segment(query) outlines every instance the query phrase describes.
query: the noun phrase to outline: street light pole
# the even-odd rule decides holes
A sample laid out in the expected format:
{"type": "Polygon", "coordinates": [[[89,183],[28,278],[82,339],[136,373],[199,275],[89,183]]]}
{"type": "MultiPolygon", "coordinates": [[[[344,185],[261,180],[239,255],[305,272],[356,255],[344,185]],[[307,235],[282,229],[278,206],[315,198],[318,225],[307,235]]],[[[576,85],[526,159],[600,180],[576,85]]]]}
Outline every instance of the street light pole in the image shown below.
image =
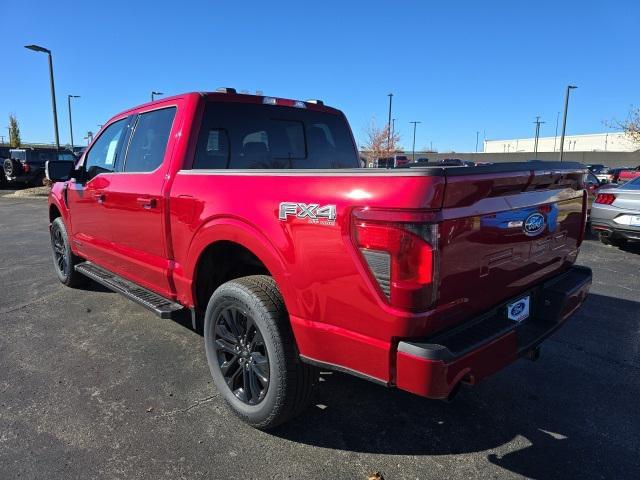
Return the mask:
{"type": "Polygon", "coordinates": [[[478,130],[476,133],[476,142],[475,151],[477,154],[478,150],[479,133],[479,132],[478,130]]]}
{"type": "Polygon", "coordinates": [[[566,128],[566,124],[570,91],[577,88],[577,86],[569,85],[566,88],[564,109],[563,120],[562,132],[561,136],[560,149],[559,161],[562,162],[563,160],[564,143],[566,128]]]}
{"type": "Polygon", "coordinates": [[[421,123],[421,121],[412,121],[408,123],[414,124],[413,125],[413,138],[412,157],[412,162],[415,162],[415,146],[416,130],[417,124],[421,123]]]}
{"type": "Polygon", "coordinates": [[[396,119],[394,117],[392,120],[391,137],[394,138],[395,138],[395,123],[396,119]]]}
{"type": "Polygon", "coordinates": [[[163,92],[159,92],[153,91],[151,93],[151,101],[154,101],[156,95],[163,95],[163,92]]]}
{"type": "Polygon", "coordinates": [[[71,149],[73,152],[74,146],[73,129],[72,122],[71,98],[80,98],[80,96],[68,94],[68,105],[69,123],[70,133],[71,149]]]}
{"type": "Polygon", "coordinates": [[[389,93],[388,95],[389,99],[388,121],[388,139],[387,148],[388,152],[390,152],[391,146],[391,123],[392,101],[393,93],[389,93]]]}
{"type": "Polygon", "coordinates": [[[538,142],[539,138],[540,125],[545,123],[547,122],[541,122],[540,120],[540,116],[536,116],[536,120],[534,123],[536,124],[536,128],[534,144],[534,159],[538,160],[537,159],[538,142]]]}
{"type": "Polygon", "coordinates": [[[60,145],[59,139],[58,126],[57,112],[54,79],[52,59],[52,54],[50,50],[40,46],[36,45],[28,45],[24,47],[33,51],[47,53],[48,57],[50,84],[52,104],[53,117],[54,123],[54,128],[56,148],[59,149],[60,145]]]}
{"type": "Polygon", "coordinates": [[[558,131],[559,119],[560,112],[558,110],[557,114],[555,131],[554,142],[554,152],[556,151],[556,147],[558,131]]]}

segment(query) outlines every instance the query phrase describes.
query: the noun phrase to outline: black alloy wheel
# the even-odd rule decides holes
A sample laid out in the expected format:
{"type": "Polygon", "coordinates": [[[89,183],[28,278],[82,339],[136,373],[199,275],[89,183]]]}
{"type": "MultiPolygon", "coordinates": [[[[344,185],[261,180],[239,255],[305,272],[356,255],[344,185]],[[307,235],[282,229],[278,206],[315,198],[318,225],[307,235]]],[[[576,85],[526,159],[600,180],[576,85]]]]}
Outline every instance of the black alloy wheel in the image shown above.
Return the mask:
{"type": "Polygon", "coordinates": [[[62,218],[58,217],[52,221],[50,233],[53,260],[56,273],[60,281],[67,286],[75,288],[83,286],[87,284],[88,278],[75,270],[75,266],[84,260],[74,255],[71,249],[66,228],[62,218]]]}
{"type": "Polygon", "coordinates": [[[54,224],[51,234],[51,240],[55,265],[56,265],[59,272],[62,276],[68,276],[70,263],[68,254],[62,230],[58,226],[54,224]]]}
{"type": "Polygon", "coordinates": [[[269,385],[269,374],[270,370],[269,359],[264,340],[252,317],[235,306],[229,306],[220,311],[215,323],[214,340],[214,346],[221,372],[227,385],[237,398],[248,405],[255,405],[259,403],[265,398],[269,385]]]}

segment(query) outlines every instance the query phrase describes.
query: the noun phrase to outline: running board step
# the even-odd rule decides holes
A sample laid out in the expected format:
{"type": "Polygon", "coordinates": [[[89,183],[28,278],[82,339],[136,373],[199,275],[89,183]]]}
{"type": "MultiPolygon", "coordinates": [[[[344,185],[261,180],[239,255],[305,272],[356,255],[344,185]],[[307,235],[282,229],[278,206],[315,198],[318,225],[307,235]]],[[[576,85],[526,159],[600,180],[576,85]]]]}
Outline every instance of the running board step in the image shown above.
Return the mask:
{"type": "Polygon", "coordinates": [[[161,318],[166,319],[172,319],[177,317],[177,313],[185,309],[183,306],[138,285],[92,263],[87,261],[79,264],[75,266],[75,270],[108,288],[119,293],[152,311],[161,318]]]}

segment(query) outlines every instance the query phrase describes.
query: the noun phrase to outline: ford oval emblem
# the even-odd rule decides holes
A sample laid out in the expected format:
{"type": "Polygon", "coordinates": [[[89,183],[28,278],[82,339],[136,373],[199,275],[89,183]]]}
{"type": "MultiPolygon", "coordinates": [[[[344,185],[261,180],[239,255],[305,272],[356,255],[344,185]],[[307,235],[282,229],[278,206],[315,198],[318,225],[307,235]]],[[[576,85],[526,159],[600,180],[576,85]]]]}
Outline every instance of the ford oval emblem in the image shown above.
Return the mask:
{"type": "Polygon", "coordinates": [[[511,316],[516,317],[520,316],[524,310],[525,307],[524,302],[519,302],[517,303],[511,307],[511,309],[509,313],[511,316]]]}
{"type": "Polygon", "coordinates": [[[544,230],[546,222],[545,223],[545,218],[542,214],[535,212],[537,213],[533,213],[526,218],[523,224],[523,229],[525,234],[530,236],[534,236],[538,234],[544,230]]]}

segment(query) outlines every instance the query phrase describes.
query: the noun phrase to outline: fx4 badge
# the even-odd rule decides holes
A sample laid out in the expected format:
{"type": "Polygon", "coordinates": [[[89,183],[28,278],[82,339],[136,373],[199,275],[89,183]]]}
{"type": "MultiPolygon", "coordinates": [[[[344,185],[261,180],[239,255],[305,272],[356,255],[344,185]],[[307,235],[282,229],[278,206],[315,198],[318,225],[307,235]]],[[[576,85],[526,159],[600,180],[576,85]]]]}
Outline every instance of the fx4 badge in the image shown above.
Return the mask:
{"type": "Polygon", "coordinates": [[[327,205],[321,206],[318,204],[310,204],[290,202],[281,202],[279,206],[279,213],[278,218],[283,221],[287,220],[289,216],[294,216],[299,219],[308,219],[308,223],[313,223],[327,225],[334,225],[337,215],[335,205],[327,205]]]}

